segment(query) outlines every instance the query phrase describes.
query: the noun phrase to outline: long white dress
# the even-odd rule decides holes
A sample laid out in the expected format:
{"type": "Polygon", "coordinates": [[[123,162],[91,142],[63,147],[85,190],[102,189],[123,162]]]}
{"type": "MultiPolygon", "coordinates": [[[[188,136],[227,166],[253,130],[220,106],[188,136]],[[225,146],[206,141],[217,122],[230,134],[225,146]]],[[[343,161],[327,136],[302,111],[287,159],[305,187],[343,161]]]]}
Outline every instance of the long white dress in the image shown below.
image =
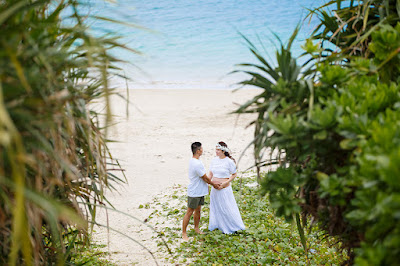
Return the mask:
{"type": "MultiPolygon", "coordinates": [[[[219,229],[226,234],[230,234],[240,230],[244,230],[245,226],[242,220],[233,192],[231,185],[227,186],[229,187],[219,190],[212,187],[210,197],[209,230],[219,229]]],[[[231,159],[227,157],[223,159],[217,157],[212,160],[210,167],[210,170],[213,174],[214,177],[221,178],[229,178],[231,174],[237,173],[235,163],[231,159]]]]}

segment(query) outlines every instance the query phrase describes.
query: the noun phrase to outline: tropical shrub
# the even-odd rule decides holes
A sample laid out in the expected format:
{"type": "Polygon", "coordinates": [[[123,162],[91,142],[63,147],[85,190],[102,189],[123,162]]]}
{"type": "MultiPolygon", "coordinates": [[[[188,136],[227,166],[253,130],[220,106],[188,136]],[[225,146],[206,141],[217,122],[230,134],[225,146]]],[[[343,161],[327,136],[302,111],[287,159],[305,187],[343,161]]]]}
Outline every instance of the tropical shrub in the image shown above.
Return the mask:
{"type": "Polygon", "coordinates": [[[65,264],[78,244],[87,241],[89,222],[94,223],[97,205],[107,203],[104,197],[104,190],[111,187],[114,181],[120,180],[107,169],[109,155],[105,136],[101,126],[99,114],[87,107],[95,100],[104,98],[106,103],[106,123],[110,118],[108,99],[112,92],[108,85],[108,80],[117,60],[109,55],[109,49],[120,46],[114,37],[94,36],[90,34],[82,16],[78,11],[80,3],[74,0],[57,1],[15,0],[0,1],[0,202],[0,265],[65,264]]]}
{"type": "Polygon", "coordinates": [[[277,52],[277,67],[271,67],[253,45],[249,47],[260,61],[260,65],[244,64],[248,67],[255,67],[258,71],[244,71],[252,76],[241,84],[255,85],[265,90],[236,112],[258,112],[254,142],[257,167],[277,165],[277,170],[262,175],[261,181],[264,193],[268,193],[271,204],[278,214],[290,219],[295,215],[303,215],[303,225],[299,224],[300,232],[307,221],[306,217],[311,216],[327,234],[337,236],[350,254],[349,262],[361,265],[394,265],[400,253],[400,189],[399,185],[400,117],[400,96],[399,73],[400,32],[399,13],[395,1],[359,1],[355,6],[352,0],[350,7],[341,8],[340,4],[350,1],[332,1],[339,9],[330,17],[326,11],[317,10],[322,14],[321,25],[336,16],[336,22],[347,21],[340,15],[352,13],[357,21],[370,29],[357,35],[351,34],[358,26],[337,26],[335,31],[326,25],[321,34],[313,34],[303,47],[312,59],[302,66],[298,66],[290,51],[291,40],[277,52]],[[328,53],[322,42],[315,44],[315,40],[331,40],[335,38],[343,38],[330,44],[338,45],[335,53],[328,53]],[[269,149],[278,151],[279,158],[266,158],[261,155],[269,149]],[[361,43],[364,47],[356,52],[348,52],[361,43]],[[348,43],[341,42],[352,36],[356,39],[348,43]],[[378,20],[376,13],[379,9],[381,14],[378,20]],[[362,21],[357,17],[363,14],[362,21]]]}

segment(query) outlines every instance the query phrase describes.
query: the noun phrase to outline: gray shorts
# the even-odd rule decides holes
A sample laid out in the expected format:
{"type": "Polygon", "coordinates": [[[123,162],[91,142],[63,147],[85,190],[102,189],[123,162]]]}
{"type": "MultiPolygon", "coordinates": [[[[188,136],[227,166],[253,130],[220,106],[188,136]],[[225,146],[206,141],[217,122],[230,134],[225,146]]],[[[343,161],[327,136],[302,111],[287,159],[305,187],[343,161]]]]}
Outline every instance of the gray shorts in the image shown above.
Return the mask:
{"type": "Polygon", "coordinates": [[[188,196],[188,207],[194,209],[195,209],[200,205],[204,205],[204,196],[200,197],[192,197],[188,196]]]}

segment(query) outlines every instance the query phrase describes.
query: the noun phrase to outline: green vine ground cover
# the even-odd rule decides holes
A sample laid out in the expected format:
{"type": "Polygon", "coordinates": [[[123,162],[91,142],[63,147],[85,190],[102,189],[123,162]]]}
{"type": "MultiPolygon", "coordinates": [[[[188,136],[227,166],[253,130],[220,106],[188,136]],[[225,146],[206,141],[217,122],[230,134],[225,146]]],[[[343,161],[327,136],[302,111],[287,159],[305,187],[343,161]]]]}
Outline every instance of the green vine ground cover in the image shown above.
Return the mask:
{"type": "Polygon", "coordinates": [[[73,265],[78,266],[82,265],[89,266],[117,266],[113,262],[109,261],[110,254],[104,250],[107,246],[103,244],[98,244],[92,241],[89,246],[82,243],[75,243],[75,247],[72,251],[70,256],[69,261],[66,265],[73,265]]]}
{"type": "Polygon", "coordinates": [[[181,223],[186,210],[186,188],[182,186],[175,186],[173,191],[150,204],[146,204],[145,208],[156,209],[148,218],[149,223],[154,225],[167,243],[173,254],[168,256],[167,249],[159,237],[155,237],[159,247],[159,252],[165,255],[163,259],[169,263],[178,263],[198,265],[290,265],[339,265],[347,259],[347,254],[339,249],[340,245],[334,238],[322,236],[314,226],[307,236],[307,243],[309,248],[308,259],[301,243],[295,223],[288,223],[275,216],[266,197],[260,197],[254,173],[245,173],[240,181],[238,177],[233,184],[234,193],[245,225],[247,229],[232,235],[226,235],[217,229],[211,232],[207,230],[209,209],[209,196],[206,197],[206,203],[203,207],[200,228],[206,233],[202,235],[194,234],[192,217],[188,228],[189,242],[181,241],[181,223]]]}

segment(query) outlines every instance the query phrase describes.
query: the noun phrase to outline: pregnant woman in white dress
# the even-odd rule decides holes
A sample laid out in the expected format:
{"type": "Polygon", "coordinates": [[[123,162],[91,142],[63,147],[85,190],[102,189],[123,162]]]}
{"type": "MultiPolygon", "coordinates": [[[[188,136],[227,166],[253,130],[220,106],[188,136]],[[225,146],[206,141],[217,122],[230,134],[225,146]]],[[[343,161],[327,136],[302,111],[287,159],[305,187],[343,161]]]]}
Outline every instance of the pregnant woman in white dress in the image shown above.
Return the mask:
{"type": "Polygon", "coordinates": [[[214,188],[211,189],[210,200],[209,230],[220,229],[223,233],[228,234],[236,232],[236,231],[245,229],[233,192],[230,182],[237,176],[235,161],[229,154],[229,150],[227,146],[224,142],[219,142],[216,146],[216,156],[212,161],[210,167],[210,173],[212,177],[212,182],[219,183],[222,189],[218,190],[214,188]]]}

